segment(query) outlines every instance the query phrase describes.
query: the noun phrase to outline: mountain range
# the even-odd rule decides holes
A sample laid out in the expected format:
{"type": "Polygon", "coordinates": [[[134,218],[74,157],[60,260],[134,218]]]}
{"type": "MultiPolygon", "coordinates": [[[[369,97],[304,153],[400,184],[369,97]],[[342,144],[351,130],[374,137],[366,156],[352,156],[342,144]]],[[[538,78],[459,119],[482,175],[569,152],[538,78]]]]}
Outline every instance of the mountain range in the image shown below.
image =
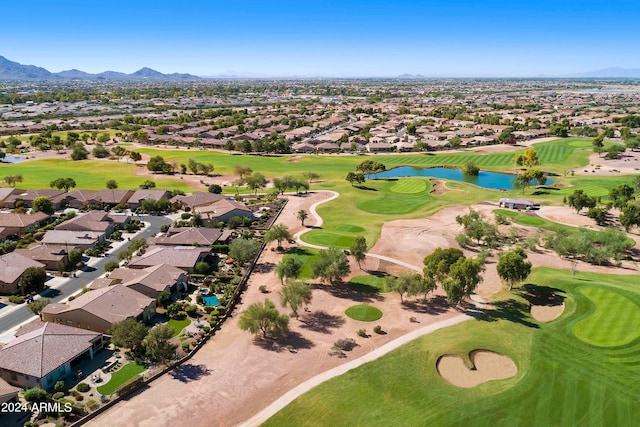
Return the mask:
{"type": "Polygon", "coordinates": [[[155,70],[145,67],[133,73],[129,74],[112,71],[107,71],[96,74],[91,74],[75,69],[52,73],[44,68],[31,65],[24,65],[10,60],[0,55],[0,80],[193,80],[200,79],[200,77],[189,74],[171,73],[173,74],[164,74],[155,70]]]}

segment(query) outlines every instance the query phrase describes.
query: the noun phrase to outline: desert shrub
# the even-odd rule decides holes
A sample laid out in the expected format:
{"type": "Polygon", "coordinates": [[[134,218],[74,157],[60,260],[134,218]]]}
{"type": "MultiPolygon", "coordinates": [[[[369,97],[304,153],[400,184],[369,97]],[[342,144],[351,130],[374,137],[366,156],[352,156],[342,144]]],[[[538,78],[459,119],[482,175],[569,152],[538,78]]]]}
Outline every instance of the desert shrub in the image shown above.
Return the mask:
{"type": "Polygon", "coordinates": [[[90,386],[88,384],[81,382],[76,387],[76,389],[80,392],[86,392],[90,390],[90,386]]]}
{"type": "Polygon", "coordinates": [[[383,332],[382,327],[380,325],[376,325],[373,329],[373,331],[377,334],[382,334],[383,332]]]}
{"type": "Polygon", "coordinates": [[[267,289],[265,285],[260,285],[262,286],[258,286],[260,287],[258,288],[261,293],[267,293],[267,289]]]}
{"type": "Polygon", "coordinates": [[[340,339],[335,342],[333,347],[336,349],[344,351],[350,351],[357,346],[357,344],[355,340],[350,338],[346,338],[344,339],[340,339]]]}
{"type": "Polygon", "coordinates": [[[190,343],[187,341],[185,341],[181,343],[182,350],[186,352],[188,352],[190,348],[190,343]]]}
{"type": "Polygon", "coordinates": [[[81,394],[79,394],[75,396],[75,399],[76,401],[80,401],[84,400],[84,396],[81,394]]]}
{"type": "Polygon", "coordinates": [[[24,297],[16,295],[13,295],[9,296],[9,302],[17,304],[21,304],[25,301],[24,297]]]}
{"type": "Polygon", "coordinates": [[[357,330],[357,335],[361,337],[366,338],[368,337],[368,335],[365,329],[363,328],[357,330]]]}
{"type": "Polygon", "coordinates": [[[463,248],[466,248],[472,245],[472,241],[470,237],[463,233],[456,235],[455,239],[459,246],[463,248]]]}

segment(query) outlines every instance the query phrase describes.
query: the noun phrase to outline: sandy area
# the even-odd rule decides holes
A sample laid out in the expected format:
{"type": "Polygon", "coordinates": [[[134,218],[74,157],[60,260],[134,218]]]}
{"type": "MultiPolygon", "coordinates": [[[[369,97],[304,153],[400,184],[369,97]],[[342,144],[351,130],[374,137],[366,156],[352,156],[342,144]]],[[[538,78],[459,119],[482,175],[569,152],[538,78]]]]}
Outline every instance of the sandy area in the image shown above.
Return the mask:
{"type": "MultiPolygon", "coordinates": [[[[221,426],[237,425],[260,411],[286,392],[316,375],[365,355],[397,338],[436,322],[459,316],[459,312],[447,309],[437,297],[427,304],[400,305],[399,297],[395,294],[365,296],[354,293],[343,287],[316,283],[309,311],[300,310],[300,318],[290,320],[291,335],[286,341],[277,343],[254,341],[251,335],[240,330],[237,325],[239,315],[248,305],[266,298],[278,303],[277,291],[282,287],[272,270],[283,255],[272,249],[275,243],[263,252],[257,270],[251,277],[248,287],[233,315],[208,343],[185,365],[155,381],[143,391],[121,402],[88,424],[98,426],[128,425],[147,426],[165,426],[183,424],[192,427],[216,425],[221,426]],[[368,303],[380,308],[385,313],[379,321],[371,323],[356,321],[345,316],[344,312],[350,305],[368,303]],[[329,351],[336,340],[345,337],[355,338],[359,345],[344,359],[329,356],[329,351]],[[368,338],[358,338],[355,332],[363,327],[372,335],[368,338]],[[387,334],[381,335],[373,333],[372,329],[378,323],[387,334]],[[260,285],[265,285],[270,293],[264,295],[257,290],[260,285]],[[286,350],[285,345],[292,345],[292,351],[286,350]],[[418,322],[410,322],[409,317],[414,317],[418,322]]],[[[329,192],[314,192],[304,196],[292,196],[277,222],[287,224],[293,233],[303,229],[295,213],[333,195],[329,192]]],[[[351,263],[352,275],[364,274],[355,263],[351,263]]],[[[379,260],[367,258],[367,262],[377,266],[379,260]]],[[[314,225],[315,219],[310,216],[305,225],[314,225]]]]}
{"type": "Polygon", "coordinates": [[[564,304],[563,303],[556,305],[532,305],[530,310],[533,318],[540,322],[549,322],[556,319],[561,316],[564,310],[564,304]]]}
{"type": "Polygon", "coordinates": [[[469,388],[474,387],[487,381],[510,378],[516,375],[517,371],[516,365],[509,357],[495,352],[484,350],[475,350],[470,353],[469,357],[474,366],[474,369],[469,369],[464,363],[462,357],[455,355],[444,355],[440,357],[437,363],[437,368],[438,372],[445,380],[458,387],[469,388]]]}
{"type": "Polygon", "coordinates": [[[609,176],[635,174],[640,174],[640,151],[632,151],[628,150],[619,157],[621,158],[608,160],[599,154],[595,153],[589,157],[589,165],[587,166],[577,168],[573,171],[576,175],[599,176],[609,176]]]}

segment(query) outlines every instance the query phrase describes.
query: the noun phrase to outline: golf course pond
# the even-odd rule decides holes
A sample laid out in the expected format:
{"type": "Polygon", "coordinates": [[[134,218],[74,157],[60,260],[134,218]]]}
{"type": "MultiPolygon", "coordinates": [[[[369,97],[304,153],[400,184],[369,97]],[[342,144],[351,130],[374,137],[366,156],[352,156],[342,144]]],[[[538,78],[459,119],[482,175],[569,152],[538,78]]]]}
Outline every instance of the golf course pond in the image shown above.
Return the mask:
{"type": "MultiPolygon", "coordinates": [[[[432,168],[419,168],[407,166],[403,166],[384,171],[379,173],[368,175],[368,179],[382,179],[406,177],[430,177],[465,182],[485,188],[503,190],[513,190],[517,175],[511,174],[482,171],[477,176],[465,175],[458,169],[438,167],[432,168]]],[[[552,179],[547,178],[546,185],[555,183],[552,179]]],[[[532,185],[537,185],[537,181],[533,180],[532,185]]]]}

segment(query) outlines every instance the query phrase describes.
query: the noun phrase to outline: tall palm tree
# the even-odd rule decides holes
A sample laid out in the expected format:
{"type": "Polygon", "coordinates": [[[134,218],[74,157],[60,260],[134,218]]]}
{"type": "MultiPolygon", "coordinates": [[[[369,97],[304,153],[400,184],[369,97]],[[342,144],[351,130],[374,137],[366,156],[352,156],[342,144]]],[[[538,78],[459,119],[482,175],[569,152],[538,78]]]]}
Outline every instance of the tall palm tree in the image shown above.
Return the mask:
{"type": "Polygon", "coordinates": [[[308,213],[306,210],[302,209],[297,212],[297,219],[301,220],[302,227],[303,225],[304,227],[304,222],[308,217],[308,213]]]}

